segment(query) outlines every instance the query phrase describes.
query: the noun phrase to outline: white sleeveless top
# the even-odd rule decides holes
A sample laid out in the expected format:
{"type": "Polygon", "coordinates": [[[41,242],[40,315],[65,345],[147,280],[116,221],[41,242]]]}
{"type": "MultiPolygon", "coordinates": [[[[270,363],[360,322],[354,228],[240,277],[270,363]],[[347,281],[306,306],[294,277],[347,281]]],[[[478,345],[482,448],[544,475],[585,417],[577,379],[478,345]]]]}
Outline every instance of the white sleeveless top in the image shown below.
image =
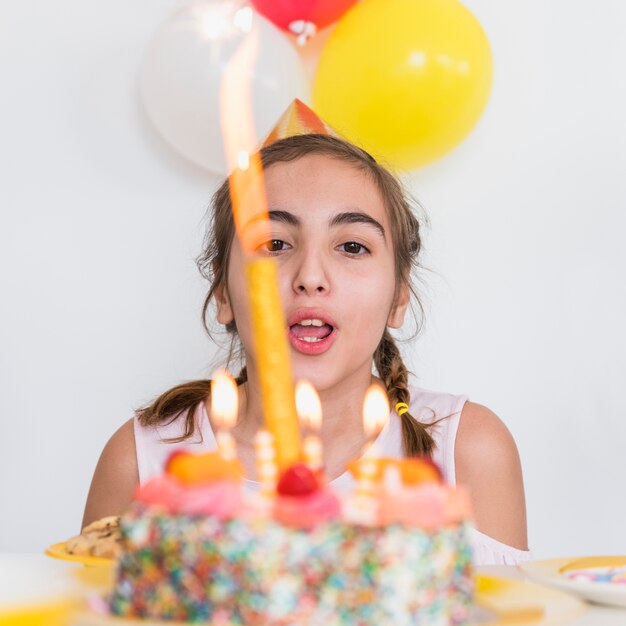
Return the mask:
{"type": "MultiPolygon", "coordinates": [[[[206,411],[204,403],[199,403],[195,409],[196,430],[190,438],[180,443],[171,443],[166,440],[181,436],[184,432],[186,412],[181,414],[171,422],[158,426],[142,427],[135,416],[134,423],[135,444],[140,484],[146,483],[150,478],[162,474],[166,460],[174,449],[182,449],[194,452],[203,452],[215,450],[217,445],[206,411]]],[[[456,485],[455,464],[455,442],[462,409],[468,397],[433,392],[410,387],[410,414],[425,425],[440,419],[429,431],[435,442],[433,460],[441,467],[446,481],[452,485],[456,485]]],[[[513,565],[531,559],[531,553],[502,543],[472,528],[471,535],[475,565],[513,565]]],[[[394,410],[375,443],[376,453],[381,456],[398,457],[403,456],[401,419],[394,410]]],[[[345,492],[351,488],[353,480],[349,472],[345,472],[329,483],[339,492],[345,492]]],[[[252,489],[258,484],[246,479],[247,485],[252,489]]]]}

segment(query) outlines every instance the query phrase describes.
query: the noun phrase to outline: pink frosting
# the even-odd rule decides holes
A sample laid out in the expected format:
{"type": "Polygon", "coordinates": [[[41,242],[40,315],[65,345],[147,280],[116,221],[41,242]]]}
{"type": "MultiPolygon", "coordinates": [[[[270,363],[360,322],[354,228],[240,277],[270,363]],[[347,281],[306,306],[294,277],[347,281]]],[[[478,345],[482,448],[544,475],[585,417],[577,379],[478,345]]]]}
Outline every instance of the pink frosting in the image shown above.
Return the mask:
{"type": "Polygon", "coordinates": [[[239,484],[231,480],[224,480],[192,486],[183,485],[173,477],[165,475],[150,480],[138,489],[135,500],[149,506],[160,507],[172,514],[202,515],[212,515],[222,519],[227,519],[238,515],[242,508],[242,496],[239,484]]]}
{"type": "Polygon", "coordinates": [[[311,528],[323,521],[339,517],[341,512],[339,500],[330,488],[322,488],[310,494],[301,496],[278,495],[274,505],[274,517],[285,524],[305,528],[311,528]]]}
{"type": "Polygon", "coordinates": [[[207,484],[184,488],[184,493],[179,502],[177,513],[193,515],[199,514],[210,515],[223,519],[227,519],[237,516],[242,507],[242,495],[240,485],[230,479],[207,484]]]}
{"type": "Polygon", "coordinates": [[[160,507],[169,512],[174,512],[177,506],[181,488],[179,482],[173,478],[167,475],[152,478],[147,482],[139,487],[135,494],[134,500],[146,505],[160,507]]]}
{"type": "Polygon", "coordinates": [[[417,527],[427,530],[434,530],[446,524],[460,521],[466,517],[469,511],[469,502],[466,492],[461,490],[458,494],[451,488],[435,483],[425,483],[418,486],[404,486],[396,492],[383,492],[381,503],[381,523],[386,524],[395,522],[417,527]]]}

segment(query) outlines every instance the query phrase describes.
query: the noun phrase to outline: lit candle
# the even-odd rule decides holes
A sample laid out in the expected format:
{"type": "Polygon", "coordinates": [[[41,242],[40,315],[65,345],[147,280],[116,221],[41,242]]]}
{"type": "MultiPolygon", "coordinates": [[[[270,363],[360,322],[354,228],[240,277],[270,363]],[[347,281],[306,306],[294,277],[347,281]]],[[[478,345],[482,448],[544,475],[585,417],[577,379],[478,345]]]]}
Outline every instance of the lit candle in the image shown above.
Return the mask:
{"type": "Polygon", "coordinates": [[[231,432],[236,422],[238,413],[238,390],[234,379],[225,371],[219,371],[214,374],[211,383],[211,416],[216,428],[216,439],[221,456],[228,461],[236,458],[236,444],[231,432]]]}
{"type": "Polygon", "coordinates": [[[390,411],[389,401],[386,393],[379,385],[373,384],[367,390],[363,406],[363,425],[367,440],[364,450],[370,457],[376,457],[378,455],[375,445],[375,440],[384,427],[388,419],[390,411]]]}
{"type": "Polygon", "coordinates": [[[260,484],[260,494],[266,497],[270,497],[275,491],[278,475],[278,468],[276,464],[274,447],[273,442],[273,436],[267,429],[260,429],[255,436],[254,442],[256,457],[256,466],[257,480],[260,484]]]}
{"type": "Polygon", "coordinates": [[[366,393],[363,406],[363,425],[367,440],[363,453],[363,456],[358,465],[359,471],[356,488],[357,494],[366,498],[373,497],[375,491],[376,481],[379,471],[378,452],[375,445],[375,440],[382,430],[388,418],[390,409],[387,394],[379,385],[371,385],[366,393]]]}
{"type": "Polygon", "coordinates": [[[281,304],[276,265],[272,258],[250,258],[260,242],[269,239],[269,222],[260,155],[254,149],[256,142],[251,105],[251,86],[259,36],[250,7],[244,7],[238,13],[234,25],[247,34],[225,69],[220,95],[220,102],[226,159],[230,169],[229,184],[236,229],[244,251],[248,257],[246,264],[247,291],[249,296],[255,355],[255,368],[258,376],[264,419],[274,438],[277,464],[282,468],[297,462],[300,457],[300,436],[296,412],[285,317],[281,304]]]}
{"type": "Polygon", "coordinates": [[[305,436],[303,442],[303,452],[304,462],[314,471],[321,469],[323,465],[322,446],[320,438],[318,434],[321,426],[322,415],[321,404],[316,391],[312,385],[306,381],[299,381],[296,386],[296,405],[298,416],[305,432],[305,436]]]}

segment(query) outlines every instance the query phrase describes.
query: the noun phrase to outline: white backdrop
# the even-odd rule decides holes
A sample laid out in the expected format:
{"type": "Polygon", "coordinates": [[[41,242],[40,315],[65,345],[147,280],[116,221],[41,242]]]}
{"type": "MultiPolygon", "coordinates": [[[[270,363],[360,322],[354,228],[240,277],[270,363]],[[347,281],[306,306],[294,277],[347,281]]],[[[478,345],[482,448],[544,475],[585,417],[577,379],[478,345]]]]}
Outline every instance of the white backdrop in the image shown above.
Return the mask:
{"type": "MultiPolygon", "coordinates": [[[[626,369],[624,250],[626,183],[624,168],[626,89],[623,66],[626,55],[626,5],[619,0],[592,3],[579,0],[466,0],[486,30],[494,52],[495,80],[491,101],[477,129],[453,154],[411,175],[410,186],[431,216],[425,242],[427,324],[419,340],[405,348],[420,386],[465,394],[497,411],[518,441],[525,474],[531,545],[537,557],[624,552],[625,411],[621,397],[626,369]]],[[[136,407],[172,384],[208,373],[216,351],[203,332],[199,318],[204,287],[192,262],[200,247],[203,215],[217,180],[172,154],[147,123],[138,100],[137,73],[146,41],[177,2],[173,0],[0,0],[0,551],[36,551],[78,532],[91,475],[105,441],[136,407]]]]}

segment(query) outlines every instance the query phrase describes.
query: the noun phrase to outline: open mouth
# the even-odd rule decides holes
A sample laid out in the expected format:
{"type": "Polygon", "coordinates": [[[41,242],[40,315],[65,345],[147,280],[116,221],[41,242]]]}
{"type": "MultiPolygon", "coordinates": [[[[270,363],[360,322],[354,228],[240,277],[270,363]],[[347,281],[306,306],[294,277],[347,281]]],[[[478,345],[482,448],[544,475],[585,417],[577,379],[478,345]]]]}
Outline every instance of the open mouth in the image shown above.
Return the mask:
{"type": "Polygon", "coordinates": [[[302,319],[297,322],[289,326],[289,338],[292,346],[298,351],[307,354],[320,354],[329,348],[336,334],[334,326],[319,318],[312,317],[302,319]]]}
{"type": "Polygon", "coordinates": [[[313,318],[314,319],[305,319],[296,324],[290,325],[290,332],[299,340],[311,343],[316,343],[325,339],[333,332],[334,328],[321,320],[313,318]]]}

